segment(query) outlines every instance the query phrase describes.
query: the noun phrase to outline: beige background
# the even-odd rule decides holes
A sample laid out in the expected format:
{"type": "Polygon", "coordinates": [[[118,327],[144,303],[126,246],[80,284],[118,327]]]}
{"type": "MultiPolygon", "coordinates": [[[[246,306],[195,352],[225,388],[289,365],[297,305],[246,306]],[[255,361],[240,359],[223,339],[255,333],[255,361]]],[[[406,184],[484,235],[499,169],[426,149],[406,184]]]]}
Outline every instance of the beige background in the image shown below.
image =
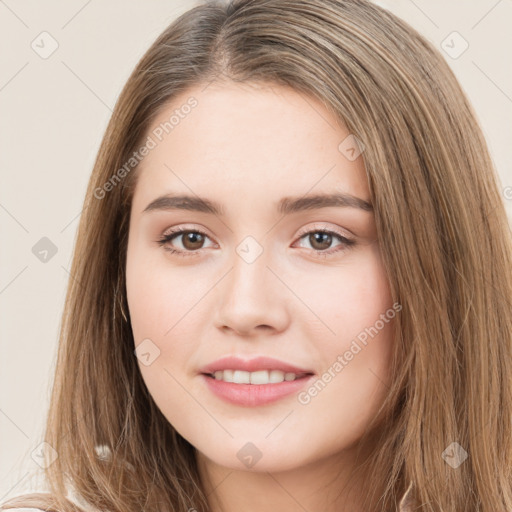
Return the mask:
{"type": "MultiPolygon", "coordinates": [[[[65,2],[0,0],[0,44],[5,50],[0,57],[0,125],[2,186],[0,190],[0,220],[3,250],[0,255],[0,362],[0,501],[34,486],[37,466],[30,454],[40,443],[55,360],[57,337],[71,261],[71,254],[86,187],[99,144],[115,102],[131,70],[150,44],[173,19],[196,3],[191,1],[75,0],[65,2]],[[31,249],[43,237],[48,237],[57,248],[57,253],[45,263],[36,258],[31,249]],[[54,39],[59,46],[49,58],[41,58],[31,45],[41,52],[50,50],[54,39]]],[[[504,201],[512,219],[512,177],[510,152],[512,108],[512,70],[505,57],[512,46],[512,33],[509,22],[512,18],[512,2],[508,0],[449,1],[445,0],[390,0],[377,2],[408,21],[438,47],[454,70],[475,108],[500,175],[504,201]],[[470,46],[456,59],[443,52],[442,42],[455,30],[470,46]]],[[[462,48],[463,40],[455,41],[455,50],[462,48]]]]}

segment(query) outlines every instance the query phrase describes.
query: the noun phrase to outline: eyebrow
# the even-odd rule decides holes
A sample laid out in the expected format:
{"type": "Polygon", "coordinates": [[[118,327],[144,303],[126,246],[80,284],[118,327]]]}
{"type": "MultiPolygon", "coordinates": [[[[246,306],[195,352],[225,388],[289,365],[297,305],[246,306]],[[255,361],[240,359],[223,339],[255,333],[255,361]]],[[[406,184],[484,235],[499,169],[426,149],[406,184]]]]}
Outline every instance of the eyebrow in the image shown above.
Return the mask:
{"type": "MultiPolygon", "coordinates": [[[[300,197],[286,197],[281,199],[277,204],[277,211],[283,215],[287,215],[303,211],[331,207],[346,207],[355,208],[369,212],[373,212],[373,207],[371,203],[347,193],[334,193],[330,194],[319,194],[300,197]]],[[[167,194],[159,197],[149,203],[142,213],[164,210],[185,210],[206,213],[220,216],[224,216],[224,210],[221,204],[209,199],[196,196],[167,194]]]]}

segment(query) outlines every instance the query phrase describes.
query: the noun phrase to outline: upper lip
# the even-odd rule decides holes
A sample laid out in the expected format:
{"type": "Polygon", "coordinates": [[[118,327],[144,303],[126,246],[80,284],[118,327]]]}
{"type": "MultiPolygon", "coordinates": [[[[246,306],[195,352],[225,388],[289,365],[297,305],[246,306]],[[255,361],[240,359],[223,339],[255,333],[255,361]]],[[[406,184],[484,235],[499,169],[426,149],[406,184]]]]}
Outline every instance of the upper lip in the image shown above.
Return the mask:
{"type": "Polygon", "coordinates": [[[251,372],[262,370],[279,370],[285,373],[304,374],[313,374],[314,371],[298,367],[280,360],[268,357],[257,357],[249,360],[245,360],[235,356],[228,356],[219,359],[201,368],[199,373],[212,374],[216,371],[229,369],[234,370],[239,370],[251,372]]]}

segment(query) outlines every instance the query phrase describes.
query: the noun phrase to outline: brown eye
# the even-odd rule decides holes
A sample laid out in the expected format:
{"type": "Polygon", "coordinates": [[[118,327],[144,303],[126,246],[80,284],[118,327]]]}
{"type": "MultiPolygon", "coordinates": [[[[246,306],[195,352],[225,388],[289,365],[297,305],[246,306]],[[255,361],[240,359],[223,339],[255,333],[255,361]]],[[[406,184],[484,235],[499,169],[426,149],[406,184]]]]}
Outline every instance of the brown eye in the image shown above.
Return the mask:
{"type": "Polygon", "coordinates": [[[353,240],[349,239],[334,231],[323,229],[318,229],[305,232],[298,240],[306,240],[309,244],[315,256],[324,257],[334,256],[338,253],[342,253],[343,251],[347,250],[357,243],[353,240]],[[330,248],[335,240],[340,241],[334,248],[330,248]]]}
{"type": "Polygon", "coordinates": [[[199,251],[204,248],[205,239],[206,240],[210,238],[204,233],[195,229],[194,230],[190,229],[187,230],[179,229],[162,236],[157,242],[167,250],[173,253],[183,255],[192,255],[199,254],[199,251]],[[179,244],[177,248],[175,244],[179,244]],[[179,245],[181,242],[181,248],[179,245]]]}
{"type": "Polygon", "coordinates": [[[204,236],[200,233],[196,231],[184,231],[176,236],[182,236],[182,243],[185,249],[190,250],[196,250],[202,248],[204,241],[204,236]]]}
{"type": "Polygon", "coordinates": [[[333,238],[331,234],[324,232],[313,232],[308,235],[309,241],[313,249],[318,250],[324,250],[329,249],[333,238]]]}

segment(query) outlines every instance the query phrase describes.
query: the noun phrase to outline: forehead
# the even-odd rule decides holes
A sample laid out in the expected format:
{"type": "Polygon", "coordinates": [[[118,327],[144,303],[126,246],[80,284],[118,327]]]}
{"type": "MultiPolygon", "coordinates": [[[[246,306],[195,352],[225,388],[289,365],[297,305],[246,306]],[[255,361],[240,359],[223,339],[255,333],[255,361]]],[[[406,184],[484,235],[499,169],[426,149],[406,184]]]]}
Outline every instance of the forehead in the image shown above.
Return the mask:
{"type": "Polygon", "coordinates": [[[177,96],[160,111],[146,135],[152,139],[154,146],[142,160],[137,170],[139,174],[134,200],[143,196],[145,201],[157,194],[175,191],[205,195],[242,195],[258,199],[318,192],[347,192],[370,201],[363,157],[350,161],[343,152],[345,141],[350,140],[351,134],[319,100],[287,87],[271,84],[214,83],[195,86],[177,96]]]}

